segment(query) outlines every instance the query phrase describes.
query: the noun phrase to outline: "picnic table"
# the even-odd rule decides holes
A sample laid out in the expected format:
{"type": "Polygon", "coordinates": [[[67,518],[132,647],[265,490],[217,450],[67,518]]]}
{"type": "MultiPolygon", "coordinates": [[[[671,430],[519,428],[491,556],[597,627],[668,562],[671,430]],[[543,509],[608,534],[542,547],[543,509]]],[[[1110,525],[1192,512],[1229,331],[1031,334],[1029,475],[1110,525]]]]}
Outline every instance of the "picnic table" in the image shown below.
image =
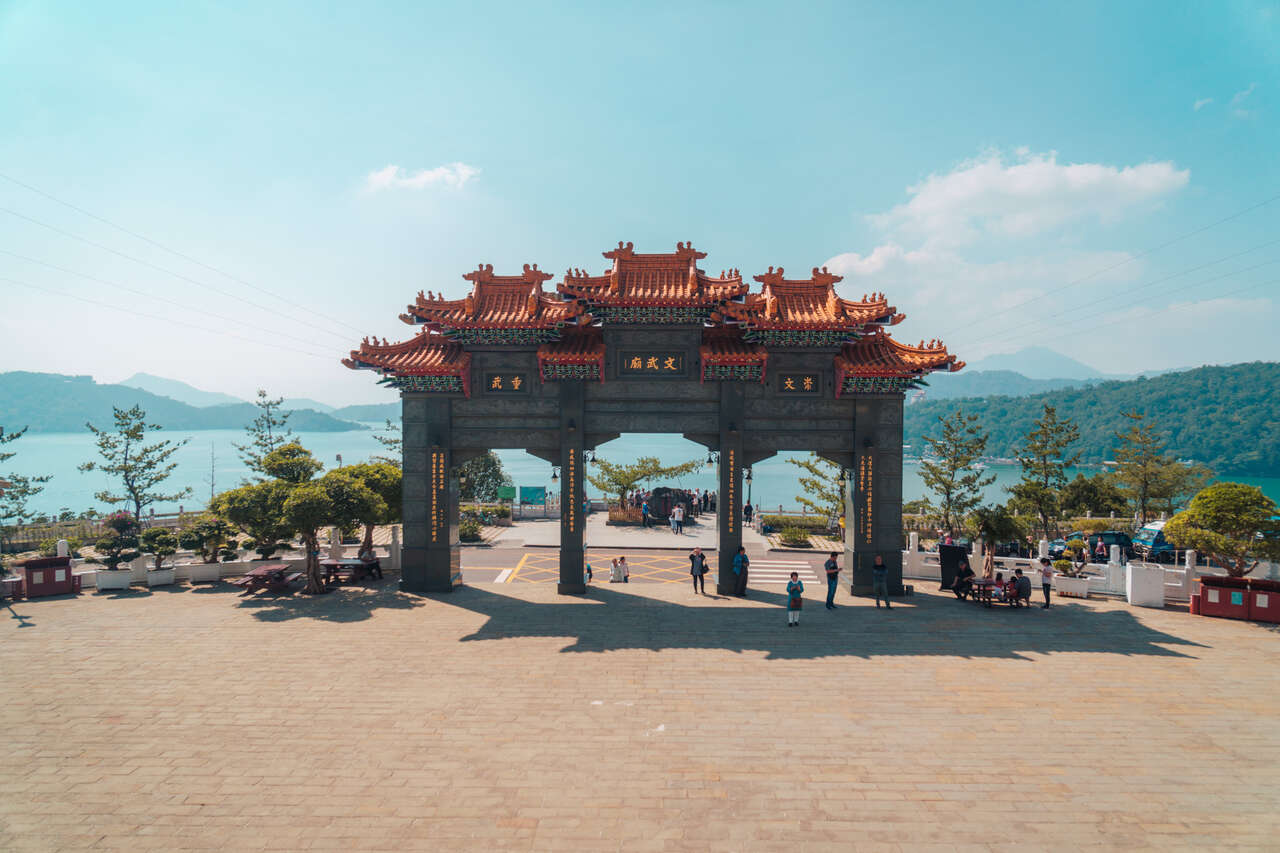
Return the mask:
{"type": "Polygon", "coordinates": [[[989,608],[993,606],[993,594],[995,587],[995,583],[993,579],[987,578],[974,578],[972,581],[971,596],[971,600],[976,603],[980,603],[989,608]]]}
{"type": "Polygon", "coordinates": [[[379,560],[368,561],[357,558],[344,558],[342,559],[328,559],[320,561],[320,566],[324,572],[324,580],[327,585],[341,582],[344,578],[348,578],[354,583],[366,578],[382,577],[379,560]]]}
{"type": "Polygon", "coordinates": [[[251,570],[242,577],[231,583],[244,588],[246,595],[260,589],[267,589],[274,592],[283,592],[288,591],[290,584],[304,576],[302,572],[287,573],[290,567],[282,562],[264,565],[251,570]]]}

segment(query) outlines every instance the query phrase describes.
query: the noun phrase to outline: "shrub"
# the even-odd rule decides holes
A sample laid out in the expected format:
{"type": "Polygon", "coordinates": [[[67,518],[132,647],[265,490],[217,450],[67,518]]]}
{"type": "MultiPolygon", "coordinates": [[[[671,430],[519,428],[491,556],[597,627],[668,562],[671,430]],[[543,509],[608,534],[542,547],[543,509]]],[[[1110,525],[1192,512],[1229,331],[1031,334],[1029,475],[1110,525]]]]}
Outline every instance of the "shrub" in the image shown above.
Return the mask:
{"type": "Polygon", "coordinates": [[[481,540],[481,526],[479,522],[472,518],[468,518],[461,521],[459,525],[459,540],[466,542],[474,542],[481,540]]]}
{"type": "Polygon", "coordinates": [[[774,515],[765,515],[760,518],[762,523],[776,529],[785,531],[790,528],[795,528],[808,531],[825,531],[829,528],[828,519],[816,515],[802,516],[774,515]]]}
{"type": "Polygon", "coordinates": [[[1074,576],[1074,567],[1071,561],[1061,559],[1053,562],[1052,567],[1056,573],[1068,576],[1074,576]]]}
{"type": "Polygon", "coordinates": [[[804,528],[795,526],[791,526],[783,529],[780,536],[781,542],[785,545],[792,547],[810,547],[809,536],[809,531],[804,528]]]}
{"type": "Polygon", "coordinates": [[[511,517],[511,508],[505,505],[499,505],[494,509],[493,513],[497,518],[501,518],[503,519],[511,517]]]}
{"type": "Polygon", "coordinates": [[[142,532],[140,548],[141,552],[154,556],[154,569],[158,571],[162,568],[164,558],[175,554],[178,548],[178,538],[166,528],[154,527],[142,532]]]}

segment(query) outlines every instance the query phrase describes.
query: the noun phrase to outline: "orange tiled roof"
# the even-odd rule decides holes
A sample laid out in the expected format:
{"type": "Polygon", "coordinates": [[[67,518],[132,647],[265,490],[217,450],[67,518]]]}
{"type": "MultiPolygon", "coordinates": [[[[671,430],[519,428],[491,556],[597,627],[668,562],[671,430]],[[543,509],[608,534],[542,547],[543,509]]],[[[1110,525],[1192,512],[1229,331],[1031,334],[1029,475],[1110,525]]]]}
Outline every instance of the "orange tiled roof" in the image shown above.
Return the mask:
{"type": "Polygon", "coordinates": [[[732,334],[719,333],[706,335],[699,350],[702,361],[713,364],[734,365],[757,365],[764,366],[768,358],[768,352],[763,346],[746,342],[736,335],[732,334]]]}
{"type": "Polygon", "coordinates": [[[537,355],[539,361],[547,361],[559,363],[585,363],[602,362],[605,355],[605,346],[602,335],[597,329],[588,329],[578,333],[568,335],[556,342],[543,344],[538,348],[537,355]]]}
{"type": "Polygon", "coordinates": [[[438,329],[551,329],[577,322],[583,311],[577,303],[560,299],[543,291],[541,284],[553,276],[538,269],[536,265],[524,265],[522,274],[514,276],[493,275],[493,266],[481,264],[477,270],[464,275],[464,279],[473,282],[472,292],[461,299],[448,300],[437,294],[420,292],[416,300],[400,318],[407,323],[426,323],[438,329]]]}
{"type": "Polygon", "coordinates": [[[397,343],[389,343],[385,340],[365,338],[358,350],[352,350],[349,358],[342,360],[344,365],[352,369],[374,369],[386,375],[405,376],[459,376],[467,384],[471,356],[460,345],[450,342],[442,336],[425,330],[411,339],[397,343]]]}
{"type": "Polygon", "coordinates": [[[593,276],[580,269],[570,269],[556,289],[563,295],[593,304],[627,307],[648,306],[709,307],[745,295],[749,288],[737,270],[722,271],[719,277],[713,278],[697,268],[697,261],[707,255],[694,249],[690,243],[679,242],[674,253],[640,254],[634,252],[633,244],[620,242],[617,248],[603,253],[604,257],[614,260],[612,268],[604,274],[593,276]]]}
{"type": "Polygon", "coordinates": [[[877,330],[854,342],[845,344],[834,360],[837,376],[837,388],[841,385],[845,376],[876,378],[896,378],[919,377],[936,370],[957,371],[964,367],[964,362],[957,360],[957,356],[948,353],[944,345],[936,340],[914,346],[901,343],[893,339],[887,332],[877,330]]]}
{"type": "Polygon", "coordinates": [[[759,294],[748,294],[743,303],[727,303],[722,311],[725,317],[754,329],[791,329],[845,331],[853,332],[868,324],[895,325],[904,319],[882,294],[864,295],[861,301],[845,300],[835,293],[834,285],[842,280],[842,276],[830,273],[826,268],[813,268],[810,278],[798,280],[784,279],[784,269],[770,267],[768,272],[753,278],[763,286],[759,294]]]}

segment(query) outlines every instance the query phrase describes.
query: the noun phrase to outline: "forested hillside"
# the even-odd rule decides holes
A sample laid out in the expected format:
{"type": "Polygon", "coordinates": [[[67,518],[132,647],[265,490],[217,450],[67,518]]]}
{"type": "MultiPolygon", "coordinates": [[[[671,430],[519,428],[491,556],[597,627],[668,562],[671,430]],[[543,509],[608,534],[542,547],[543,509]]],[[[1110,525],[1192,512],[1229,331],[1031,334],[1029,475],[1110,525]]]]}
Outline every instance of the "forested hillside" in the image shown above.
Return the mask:
{"type": "Polygon", "coordinates": [[[1205,367],[1151,378],[1105,382],[1082,388],[1067,388],[1025,397],[991,396],[937,401],[926,400],[905,409],[905,442],[919,449],[924,434],[938,434],[937,418],[959,410],[978,415],[982,428],[989,433],[988,456],[1012,457],[1046,403],[1056,406],[1060,416],[1069,417],[1079,425],[1081,437],[1077,447],[1086,463],[1114,459],[1115,433],[1129,428],[1122,413],[1132,411],[1146,414],[1161,429],[1167,441],[1167,453],[1205,463],[1221,474],[1234,473],[1262,476],[1280,476],[1280,363],[1258,362],[1246,364],[1205,367]]]}
{"type": "MultiPolygon", "coordinates": [[[[127,408],[137,404],[147,412],[147,421],[171,430],[242,429],[260,413],[251,403],[196,407],[137,388],[95,383],[91,377],[27,372],[0,373],[0,423],[7,431],[29,427],[32,432],[83,432],[87,420],[102,428],[112,426],[112,406],[127,408]]],[[[288,425],[295,430],[332,432],[366,428],[360,425],[308,410],[292,412],[288,425]]]]}

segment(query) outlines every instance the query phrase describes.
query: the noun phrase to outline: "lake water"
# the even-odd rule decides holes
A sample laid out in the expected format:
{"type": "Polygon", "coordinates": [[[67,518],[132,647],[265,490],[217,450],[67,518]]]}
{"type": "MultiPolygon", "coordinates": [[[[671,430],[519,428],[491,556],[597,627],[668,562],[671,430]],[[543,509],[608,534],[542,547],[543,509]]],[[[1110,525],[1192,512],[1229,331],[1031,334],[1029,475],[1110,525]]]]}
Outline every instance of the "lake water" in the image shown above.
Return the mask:
{"type": "MultiPolygon", "coordinates": [[[[18,453],[3,466],[9,471],[25,475],[53,474],[53,478],[30,507],[37,514],[57,513],[66,507],[78,513],[90,507],[105,509],[92,495],[112,485],[100,472],[79,473],[76,466],[97,457],[92,435],[85,433],[29,434],[4,448],[18,453]]],[[[176,492],[190,485],[193,495],[180,501],[157,505],[156,512],[175,512],[180,504],[188,510],[206,506],[210,492],[210,454],[213,450],[213,479],[218,492],[239,485],[248,476],[232,444],[246,441],[240,430],[211,430],[207,431],[154,433],[153,438],[190,439],[172,458],[178,465],[168,482],[176,492]]],[[[749,495],[761,510],[799,509],[794,496],[802,492],[798,480],[801,470],[785,461],[789,458],[805,458],[805,453],[783,453],[755,465],[749,495]]],[[[657,456],[668,464],[706,458],[706,450],[674,434],[634,435],[623,436],[597,448],[597,455],[615,462],[630,462],[641,456],[657,456]]],[[[346,464],[361,461],[384,452],[371,430],[298,434],[298,438],[328,469],[336,466],[339,453],[346,464]]],[[[516,485],[553,487],[549,464],[520,450],[497,452],[516,485]]],[[[989,466],[997,480],[986,490],[988,500],[1006,500],[1006,488],[1019,478],[1018,466],[989,466]]],[[[668,484],[686,488],[717,488],[715,469],[705,466],[698,472],[668,484]]],[[[904,501],[925,496],[917,464],[908,464],[904,470],[904,501]]],[[[1280,502],[1280,478],[1232,477],[1228,479],[1260,486],[1269,497],[1280,502]]],[[[596,495],[598,490],[588,485],[588,494],[596,495]]]]}

